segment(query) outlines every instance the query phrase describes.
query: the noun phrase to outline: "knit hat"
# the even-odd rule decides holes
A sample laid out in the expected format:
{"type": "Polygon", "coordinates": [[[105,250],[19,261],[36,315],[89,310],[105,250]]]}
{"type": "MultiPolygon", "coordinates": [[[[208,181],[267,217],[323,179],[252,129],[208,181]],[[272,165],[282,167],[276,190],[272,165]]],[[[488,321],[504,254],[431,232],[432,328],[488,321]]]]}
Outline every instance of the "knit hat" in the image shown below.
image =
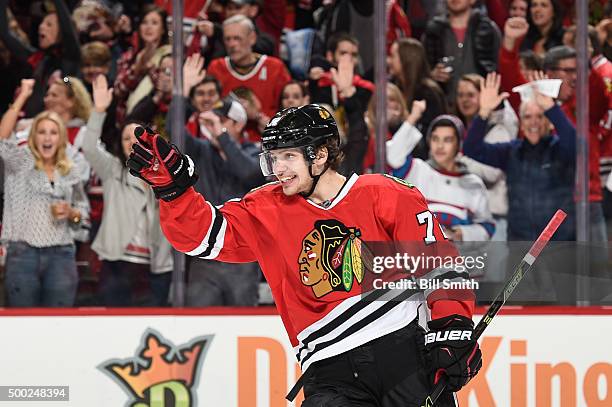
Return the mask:
{"type": "Polygon", "coordinates": [[[451,127],[455,129],[455,133],[457,137],[458,141],[458,151],[462,151],[462,143],[464,135],[465,129],[462,121],[455,115],[444,114],[438,116],[431,122],[427,131],[426,138],[427,144],[429,145],[431,140],[431,136],[434,129],[438,127],[451,127]]]}

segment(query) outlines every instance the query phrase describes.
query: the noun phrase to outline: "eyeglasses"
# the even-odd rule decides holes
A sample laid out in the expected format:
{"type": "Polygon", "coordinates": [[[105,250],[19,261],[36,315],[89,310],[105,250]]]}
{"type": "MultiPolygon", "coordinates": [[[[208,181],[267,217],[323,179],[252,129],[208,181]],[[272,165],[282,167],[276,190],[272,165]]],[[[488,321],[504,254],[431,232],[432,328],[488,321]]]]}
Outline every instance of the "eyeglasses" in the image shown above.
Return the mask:
{"type": "Polygon", "coordinates": [[[561,71],[568,74],[573,74],[577,73],[577,68],[569,67],[565,68],[559,67],[554,67],[550,69],[554,71],[561,71]]]}
{"type": "Polygon", "coordinates": [[[160,68],[160,73],[164,73],[166,75],[171,76],[172,72],[172,69],[170,68],[160,68]]]}

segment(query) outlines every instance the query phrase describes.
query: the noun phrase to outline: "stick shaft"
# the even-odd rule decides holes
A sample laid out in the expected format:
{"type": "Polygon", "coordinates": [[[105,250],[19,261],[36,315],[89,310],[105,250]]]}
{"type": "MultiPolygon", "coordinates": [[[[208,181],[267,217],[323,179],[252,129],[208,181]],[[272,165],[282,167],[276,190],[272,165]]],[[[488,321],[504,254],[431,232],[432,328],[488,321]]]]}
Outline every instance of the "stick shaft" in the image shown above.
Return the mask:
{"type": "MultiPolygon", "coordinates": [[[[503,288],[489,307],[484,315],[474,329],[474,337],[476,341],[479,338],[505,303],[520,282],[527,273],[541,252],[548,243],[555,232],[566,218],[566,213],[561,210],[557,210],[555,214],[551,219],[538,238],[516,268],[510,280],[508,280],[503,288]]],[[[443,376],[438,382],[431,393],[422,405],[422,407],[433,407],[435,403],[444,390],[447,382],[446,376],[443,376]]]]}

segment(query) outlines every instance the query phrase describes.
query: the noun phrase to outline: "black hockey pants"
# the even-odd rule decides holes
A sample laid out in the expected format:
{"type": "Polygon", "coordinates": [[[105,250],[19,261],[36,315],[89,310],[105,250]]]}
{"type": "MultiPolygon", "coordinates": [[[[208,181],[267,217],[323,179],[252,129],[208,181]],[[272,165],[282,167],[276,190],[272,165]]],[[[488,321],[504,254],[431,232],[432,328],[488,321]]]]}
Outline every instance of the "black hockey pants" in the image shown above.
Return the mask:
{"type": "MultiPolygon", "coordinates": [[[[419,406],[432,389],[426,360],[424,356],[423,331],[415,320],[406,327],[360,346],[347,352],[315,363],[308,368],[304,383],[305,400],[301,407],[398,407],[419,406]]],[[[444,393],[434,406],[445,407],[455,406],[454,395],[450,393],[444,393]]]]}

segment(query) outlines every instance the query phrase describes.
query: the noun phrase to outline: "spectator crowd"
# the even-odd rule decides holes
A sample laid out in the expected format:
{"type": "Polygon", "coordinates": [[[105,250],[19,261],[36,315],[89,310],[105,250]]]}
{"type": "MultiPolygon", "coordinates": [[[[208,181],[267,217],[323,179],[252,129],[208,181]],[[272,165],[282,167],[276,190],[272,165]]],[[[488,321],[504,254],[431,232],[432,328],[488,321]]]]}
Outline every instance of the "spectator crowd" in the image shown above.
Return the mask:
{"type": "MultiPolygon", "coordinates": [[[[339,171],[345,175],[374,172],[377,121],[374,93],[374,0],[195,0],[186,2],[183,23],[184,60],[182,70],[185,113],[183,133],[174,136],[170,125],[173,94],[172,0],[53,0],[24,2],[0,0],[0,116],[0,151],[2,178],[2,260],[0,305],[18,307],[96,305],[107,306],[169,306],[174,254],[159,225],[159,206],[150,187],[130,174],[124,163],[131,150],[136,126],[148,126],[167,138],[180,137],[200,176],[195,188],[214,206],[239,197],[267,182],[259,167],[261,133],[272,116],[281,109],[315,103],[325,106],[338,122],[344,158],[339,171]]],[[[557,209],[565,210],[569,217],[553,239],[565,242],[576,241],[576,153],[579,137],[588,137],[588,197],[590,242],[608,245],[612,232],[612,1],[589,1],[588,62],[589,111],[587,135],[577,134],[577,63],[574,1],[562,0],[385,0],[387,69],[386,134],[386,172],[417,186],[444,228],[445,235],[454,241],[485,245],[492,241],[533,241],[557,209]],[[534,84],[549,79],[559,79],[559,94],[553,99],[534,84]],[[513,88],[532,82],[529,92],[514,92],[513,88]]],[[[261,302],[262,277],[257,264],[230,264],[189,257],[187,261],[187,306],[253,306],[261,302]]],[[[607,253],[599,266],[612,271],[607,253]]]]}

